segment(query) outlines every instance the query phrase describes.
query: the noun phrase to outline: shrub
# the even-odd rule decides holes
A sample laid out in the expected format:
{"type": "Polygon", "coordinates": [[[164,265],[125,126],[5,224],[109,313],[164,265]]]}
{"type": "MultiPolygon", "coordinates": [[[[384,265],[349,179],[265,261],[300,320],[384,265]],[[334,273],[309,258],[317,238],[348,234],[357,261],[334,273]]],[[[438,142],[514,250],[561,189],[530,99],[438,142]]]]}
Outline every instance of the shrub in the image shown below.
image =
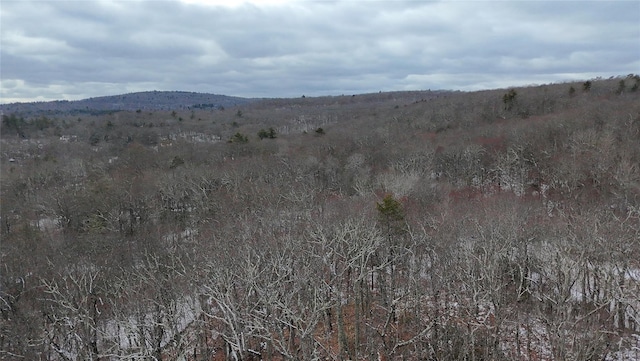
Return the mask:
{"type": "Polygon", "coordinates": [[[231,143],[247,143],[248,141],[248,137],[245,135],[239,132],[238,132],[232,136],[229,141],[231,143]]]}
{"type": "Polygon", "coordinates": [[[258,136],[261,140],[265,138],[274,139],[276,138],[276,134],[275,130],[271,127],[267,130],[262,129],[258,132],[258,136]]]}
{"type": "Polygon", "coordinates": [[[91,134],[89,138],[89,142],[91,146],[97,146],[101,139],[101,135],[95,132],[91,134]]]}
{"type": "Polygon", "coordinates": [[[183,159],[179,156],[174,156],[170,164],[170,169],[174,169],[184,164],[185,163],[183,159]]]}

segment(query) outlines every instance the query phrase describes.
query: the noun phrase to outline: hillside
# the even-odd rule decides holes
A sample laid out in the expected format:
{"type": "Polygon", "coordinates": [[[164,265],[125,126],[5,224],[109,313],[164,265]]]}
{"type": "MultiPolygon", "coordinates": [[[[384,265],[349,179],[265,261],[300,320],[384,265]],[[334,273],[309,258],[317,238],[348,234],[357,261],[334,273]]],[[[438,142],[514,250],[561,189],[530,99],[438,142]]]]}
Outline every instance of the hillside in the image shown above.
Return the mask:
{"type": "Polygon", "coordinates": [[[3,114],[18,113],[25,116],[52,115],[98,114],[116,111],[159,110],[176,110],[194,108],[218,108],[231,107],[251,102],[253,99],[244,98],[221,95],[202,93],[171,91],[148,91],[119,95],[98,97],[74,101],[59,101],[24,103],[0,104],[0,110],[3,114]]]}
{"type": "Polygon", "coordinates": [[[506,361],[617,360],[633,361],[640,358],[640,77],[629,77],[472,92],[398,92],[287,99],[265,99],[228,107],[49,115],[4,114],[0,131],[0,265],[0,359],[91,360],[143,359],[184,360],[502,360],[506,361]]]}

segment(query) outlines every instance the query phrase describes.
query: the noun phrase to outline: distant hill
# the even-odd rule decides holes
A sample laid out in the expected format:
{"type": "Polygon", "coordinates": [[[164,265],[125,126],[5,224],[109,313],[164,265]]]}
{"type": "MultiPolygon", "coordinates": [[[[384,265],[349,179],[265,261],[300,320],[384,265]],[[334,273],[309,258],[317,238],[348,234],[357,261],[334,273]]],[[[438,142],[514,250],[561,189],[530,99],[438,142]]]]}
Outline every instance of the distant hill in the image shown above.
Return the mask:
{"type": "Polygon", "coordinates": [[[0,111],[5,114],[12,113],[18,113],[24,116],[44,114],[80,114],[84,113],[97,114],[115,111],[160,110],[175,110],[193,108],[218,108],[231,107],[248,103],[257,99],[244,98],[204,93],[173,91],[147,91],[120,95],[97,97],[74,101],[57,101],[22,103],[0,104],[0,111]]]}

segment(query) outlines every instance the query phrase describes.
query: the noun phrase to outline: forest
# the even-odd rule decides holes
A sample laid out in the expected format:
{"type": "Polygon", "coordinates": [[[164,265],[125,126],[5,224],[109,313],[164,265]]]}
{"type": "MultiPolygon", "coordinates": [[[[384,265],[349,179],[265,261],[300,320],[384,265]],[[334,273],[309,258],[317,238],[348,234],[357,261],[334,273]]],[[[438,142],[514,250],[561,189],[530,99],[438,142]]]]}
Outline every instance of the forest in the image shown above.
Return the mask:
{"type": "Polygon", "coordinates": [[[0,360],[412,360],[455,361],[508,360],[537,361],[640,360],[640,76],[631,76],[480,91],[415,91],[261,100],[230,107],[196,106],[164,110],[145,109],[75,114],[2,114],[0,151],[0,360]]]}

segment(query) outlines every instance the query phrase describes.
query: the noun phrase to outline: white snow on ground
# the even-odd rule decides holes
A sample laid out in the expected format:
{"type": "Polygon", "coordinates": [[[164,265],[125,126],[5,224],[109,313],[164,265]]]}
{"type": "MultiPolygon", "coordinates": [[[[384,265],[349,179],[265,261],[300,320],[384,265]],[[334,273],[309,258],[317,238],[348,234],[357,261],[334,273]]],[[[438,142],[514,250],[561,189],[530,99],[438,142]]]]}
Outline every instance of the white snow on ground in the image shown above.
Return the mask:
{"type": "Polygon", "coordinates": [[[159,315],[153,312],[148,312],[142,315],[130,315],[122,318],[112,319],[105,322],[102,327],[100,349],[105,349],[109,345],[117,345],[117,356],[104,358],[115,360],[121,356],[146,358],[152,353],[156,341],[154,333],[158,326],[162,326],[162,335],[160,344],[163,349],[169,346],[174,339],[185,331],[203,313],[198,298],[185,296],[176,302],[172,314],[165,314],[159,315]],[[174,327],[168,327],[164,325],[171,325],[174,327]]]}
{"type": "Polygon", "coordinates": [[[172,243],[177,242],[185,242],[194,241],[196,236],[198,235],[198,230],[193,228],[188,228],[182,232],[176,233],[168,233],[162,237],[163,241],[172,243]]]}
{"type": "Polygon", "coordinates": [[[213,143],[221,141],[221,137],[217,135],[203,133],[192,131],[188,131],[169,135],[169,140],[174,141],[178,139],[183,139],[189,142],[194,143],[213,143]]]}
{"type": "Polygon", "coordinates": [[[39,230],[43,232],[47,232],[57,230],[55,229],[60,229],[60,223],[61,221],[59,217],[55,218],[49,217],[45,217],[31,222],[31,225],[39,230]]]}
{"type": "Polygon", "coordinates": [[[611,353],[606,356],[605,361],[636,361],[640,360],[640,334],[633,334],[628,337],[622,338],[619,343],[620,351],[615,352],[611,353]]]}

